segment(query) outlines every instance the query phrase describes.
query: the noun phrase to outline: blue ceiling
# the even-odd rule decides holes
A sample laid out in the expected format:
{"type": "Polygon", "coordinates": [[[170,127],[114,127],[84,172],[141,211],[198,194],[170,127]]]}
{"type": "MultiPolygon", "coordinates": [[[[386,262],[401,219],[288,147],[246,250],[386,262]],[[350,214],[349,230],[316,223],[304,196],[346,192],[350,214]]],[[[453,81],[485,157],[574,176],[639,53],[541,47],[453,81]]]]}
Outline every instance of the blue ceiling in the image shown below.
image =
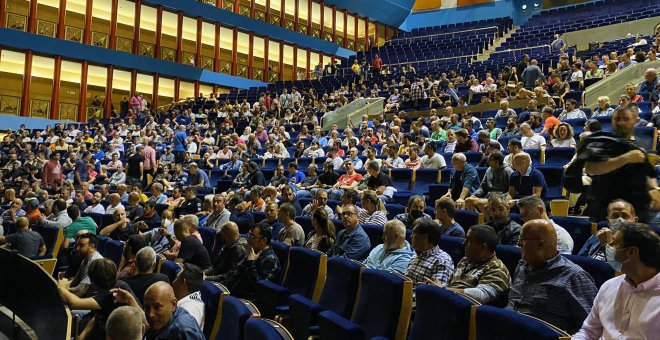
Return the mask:
{"type": "Polygon", "coordinates": [[[323,4],[330,5],[334,5],[339,8],[348,10],[349,12],[356,13],[360,15],[385,24],[392,27],[399,27],[409,15],[414,4],[415,0],[329,0],[325,0],[323,4]]]}

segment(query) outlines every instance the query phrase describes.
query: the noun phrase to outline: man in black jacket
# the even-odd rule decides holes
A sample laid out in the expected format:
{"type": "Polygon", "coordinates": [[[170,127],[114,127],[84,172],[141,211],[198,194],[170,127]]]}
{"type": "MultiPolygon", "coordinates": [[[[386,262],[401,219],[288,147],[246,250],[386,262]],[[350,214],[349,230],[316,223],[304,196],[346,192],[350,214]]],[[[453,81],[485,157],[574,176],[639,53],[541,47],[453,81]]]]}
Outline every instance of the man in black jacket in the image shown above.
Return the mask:
{"type": "Polygon", "coordinates": [[[204,271],[205,280],[214,281],[226,285],[230,282],[234,281],[239,273],[238,269],[243,263],[247,256],[247,240],[240,237],[238,226],[235,222],[227,222],[220,231],[221,236],[224,244],[221,249],[211,268],[204,271]]]}

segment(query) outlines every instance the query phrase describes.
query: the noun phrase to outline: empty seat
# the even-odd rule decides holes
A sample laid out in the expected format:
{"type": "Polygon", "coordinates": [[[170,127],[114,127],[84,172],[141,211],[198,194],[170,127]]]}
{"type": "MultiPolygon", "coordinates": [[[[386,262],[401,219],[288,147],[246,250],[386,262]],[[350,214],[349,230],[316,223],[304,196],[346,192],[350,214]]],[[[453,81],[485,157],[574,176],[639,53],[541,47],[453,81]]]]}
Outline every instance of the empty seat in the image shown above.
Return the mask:
{"type": "Polygon", "coordinates": [[[170,282],[173,282],[177,275],[180,270],[182,269],[180,265],[172,261],[161,259],[158,266],[158,272],[165,275],[169,278],[170,282]]]}
{"type": "Polygon", "coordinates": [[[101,254],[105,257],[113,261],[117,266],[117,268],[121,268],[121,264],[123,257],[124,242],[119,241],[110,239],[106,241],[105,245],[104,250],[101,254]]]}
{"type": "Polygon", "coordinates": [[[219,328],[217,333],[211,333],[211,335],[216,334],[216,337],[208,337],[208,339],[225,340],[240,340],[244,339],[244,330],[245,324],[249,318],[253,315],[253,311],[247,307],[251,305],[251,303],[245,300],[230,296],[225,296],[222,302],[219,328]]]}
{"type": "Polygon", "coordinates": [[[521,258],[521,251],[519,247],[514,246],[502,245],[498,245],[496,248],[496,256],[502,261],[509,271],[511,277],[514,277],[515,271],[521,258]]]}
{"type": "Polygon", "coordinates": [[[316,302],[319,298],[323,287],[327,269],[327,255],[317,251],[302,247],[290,247],[286,269],[281,286],[268,280],[262,280],[257,283],[257,296],[258,306],[261,312],[264,317],[275,317],[277,307],[286,305],[288,298],[291,294],[300,294],[311,299],[316,302]]]}
{"type": "Polygon", "coordinates": [[[307,339],[310,334],[310,327],[318,325],[318,315],[321,311],[329,310],[340,316],[348,319],[351,315],[357,293],[360,275],[363,266],[356,261],[343,258],[333,257],[327,261],[327,272],[326,281],[318,303],[313,302],[311,299],[299,294],[294,294],[290,296],[288,301],[291,324],[291,331],[296,339],[307,339]]]}
{"type": "Polygon", "coordinates": [[[563,166],[570,162],[576,152],[576,148],[547,148],[544,152],[544,165],[552,165],[563,166]]]}
{"type": "Polygon", "coordinates": [[[564,198],[563,191],[563,178],[564,170],[563,166],[535,166],[536,169],[540,171],[543,175],[548,189],[546,193],[546,199],[549,200],[561,198],[564,198]]]}
{"type": "Polygon", "coordinates": [[[398,168],[394,169],[390,169],[390,176],[392,180],[394,186],[398,192],[406,192],[411,190],[411,183],[413,176],[413,170],[409,169],[401,168],[401,169],[398,168]]]}
{"type": "Polygon", "coordinates": [[[415,169],[413,188],[412,189],[413,194],[418,195],[423,195],[429,191],[429,185],[436,184],[440,182],[440,172],[436,169],[415,169]]]}
{"type": "Polygon", "coordinates": [[[244,337],[246,339],[273,340],[293,340],[293,338],[286,328],[285,328],[280,324],[273,320],[256,318],[250,318],[245,322],[244,337]]]}
{"type": "Polygon", "coordinates": [[[461,295],[446,289],[430,285],[420,285],[415,289],[416,297],[416,307],[414,319],[408,340],[423,340],[428,339],[457,340],[469,339],[468,337],[472,306],[476,303],[461,295]]]}
{"type": "Polygon", "coordinates": [[[204,315],[205,315],[203,331],[207,339],[215,339],[220,327],[220,324],[222,316],[222,310],[223,300],[229,295],[229,291],[223,285],[209,281],[203,281],[203,282],[200,292],[202,301],[204,302],[204,315]]]}
{"type": "Polygon", "coordinates": [[[209,254],[211,254],[212,253],[215,240],[215,236],[216,232],[214,229],[206,227],[198,227],[197,231],[199,232],[202,238],[203,244],[209,254]]]}
{"type": "Polygon", "coordinates": [[[395,340],[405,340],[412,308],[412,281],[400,275],[384,271],[372,269],[364,269],[361,275],[359,294],[353,315],[349,320],[331,311],[324,311],[319,314],[320,335],[322,339],[370,339],[376,337],[383,337],[395,340]]]}
{"type": "Polygon", "coordinates": [[[583,256],[573,255],[562,255],[581,267],[584,270],[591,275],[594,280],[595,285],[600,288],[603,283],[615,276],[615,271],[613,267],[607,262],[598,260],[583,256]]]}
{"type": "Polygon", "coordinates": [[[457,210],[454,217],[455,221],[461,225],[466,232],[470,227],[479,223],[480,216],[479,213],[469,210],[457,210]]]}
{"type": "MultiPolygon", "coordinates": [[[[281,268],[285,268],[286,264],[287,264],[289,251],[290,246],[285,243],[277,241],[271,241],[271,246],[273,250],[278,258],[281,268]]],[[[284,275],[284,270],[280,270],[279,278],[273,280],[275,282],[281,282],[281,280],[284,275]]]]}
{"type": "Polygon", "coordinates": [[[476,308],[475,320],[477,340],[505,339],[514,340],[526,340],[530,339],[541,340],[556,340],[562,337],[571,338],[568,334],[554,326],[533,317],[524,315],[511,310],[490,306],[480,306],[476,308]]]}
{"type": "Polygon", "coordinates": [[[42,228],[40,232],[39,232],[42,236],[47,249],[47,251],[44,257],[51,258],[57,258],[59,252],[64,238],[64,230],[56,227],[49,227],[47,226],[42,228]]]}

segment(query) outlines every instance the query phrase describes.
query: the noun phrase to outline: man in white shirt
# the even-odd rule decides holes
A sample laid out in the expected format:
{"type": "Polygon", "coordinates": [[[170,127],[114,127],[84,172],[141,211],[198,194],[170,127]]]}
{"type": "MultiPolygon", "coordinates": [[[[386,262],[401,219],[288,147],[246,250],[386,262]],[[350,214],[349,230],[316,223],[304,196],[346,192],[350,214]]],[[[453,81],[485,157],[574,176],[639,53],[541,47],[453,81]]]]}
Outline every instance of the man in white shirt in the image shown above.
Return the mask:
{"type": "Polygon", "coordinates": [[[113,193],[107,196],[108,200],[109,203],[107,207],[106,206],[105,214],[112,214],[118,209],[123,209],[124,207],[121,203],[121,199],[120,195],[116,193],[113,193]]]}
{"type": "Polygon", "coordinates": [[[572,339],[649,339],[654,338],[660,334],[660,323],[658,319],[660,311],[660,254],[660,237],[648,226],[641,224],[629,222],[624,222],[614,234],[612,245],[615,251],[615,261],[621,264],[621,271],[623,275],[617,276],[609,280],[602,285],[594,301],[592,309],[578,332],[574,335],[572,339]]]}
{"type": "Polygon", "coordinates": [[[544,137],[535,133],[533,131],[528,123],[522,123],[520,126],[520,130],[522,137],[521,139],[522,149],[538,149],[545,148],[546,144],[546,141],[544,137]]]}
{"type": "Polygon", "coordinates": [[[560,114],[558,118],[562,121],[568,119],[580,119],[578,118],[586,119],[587,117],[585,113],[577,107],[577,102],[573,99],[567,99],[565,102],[565,107],[564,111],[560,114]]]}
{"type": "Polygon", "coordinates": [[[193,316],[202,330],[204,328],[205,316],[204,303],[202,300],[200,291],[204,283],[202,269],[195,265],[190,263],[184,263],[182,269],[177,275],[172,284],[175,295],[178,301],[176,306],[185,309],[189,314],[193,316]]]}
{"type": "Polygon", "coordinates": [[[441,155],[436,153],[436,146],[434,142],[427,142],[424,146],[423,150],[425,154],[420,161],[420,168],[442,169],[446,167],[446,163],[445,159],[441,155]]]}

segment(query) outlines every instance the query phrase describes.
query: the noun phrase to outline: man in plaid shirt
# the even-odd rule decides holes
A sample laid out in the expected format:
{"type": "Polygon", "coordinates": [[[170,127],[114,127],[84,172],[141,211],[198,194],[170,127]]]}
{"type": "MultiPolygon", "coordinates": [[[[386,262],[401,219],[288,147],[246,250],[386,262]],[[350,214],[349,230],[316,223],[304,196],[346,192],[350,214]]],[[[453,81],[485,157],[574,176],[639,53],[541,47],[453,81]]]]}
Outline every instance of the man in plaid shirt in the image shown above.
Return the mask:
{"type": "Polygon", "coordinates": [[[425,94],[419,82],[419,79],[415,79],[415,81],[411,84],[410,93],[410,99],[414,105],[418,104],[420,100],[424,98],[425,94]]]}
{"type": "Polygon", "coordinates": [[[434,283],[442,286],[446,285],[451,277],[454,270],[454,266],[451,257],[437,246],[441,233],[439,225],[433,221],[424,219],[418,219],[415,223],[411,240],[412,246],[416,253],[412,259],[407,269],[406,276],[412,279],[415,284],[434,283]]]}

